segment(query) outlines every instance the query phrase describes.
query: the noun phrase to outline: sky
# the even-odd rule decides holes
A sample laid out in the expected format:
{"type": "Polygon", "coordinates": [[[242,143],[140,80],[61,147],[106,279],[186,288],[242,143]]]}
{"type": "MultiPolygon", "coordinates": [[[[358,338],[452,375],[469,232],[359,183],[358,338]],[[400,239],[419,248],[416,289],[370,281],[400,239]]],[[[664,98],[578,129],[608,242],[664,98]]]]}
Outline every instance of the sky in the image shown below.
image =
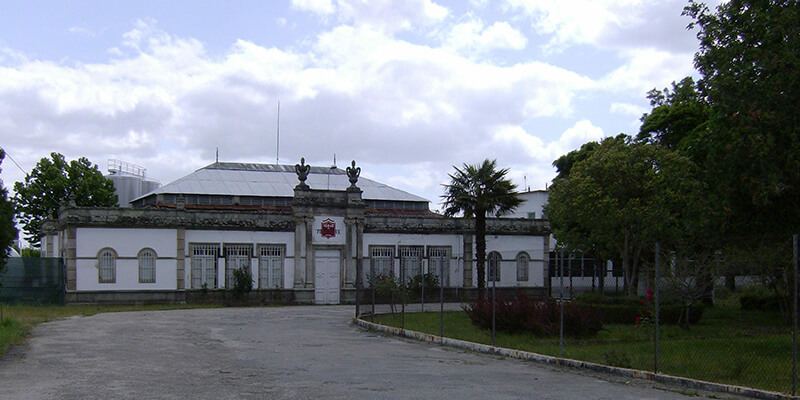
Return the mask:
{"type": "Polygon", "coordinates": [[[453,167],[495,159],[522,191],[544,189],[556,174],[551,162],[584,143],[621,133],[637,134],[642,114],[650,110],[646,92],[695,74],[692,62],[698,47],[695,32],[685,29],[691,19],[680,15],[686,1],[666,0],[371,0],[205,1],[201,0],[73,1],[0,1],[0,146],[8,152],[0,176],[9,189],[50,152],[60,152],[69,160],[85,156],[106,173],[109,158],[145,167],[147,177],[166,184],[214,162],[218,148],[219,161],[297,164],[302,156],[312,165],[345,167],[354,159],[364,176],[427,198],[435,211],[453,167]]]}

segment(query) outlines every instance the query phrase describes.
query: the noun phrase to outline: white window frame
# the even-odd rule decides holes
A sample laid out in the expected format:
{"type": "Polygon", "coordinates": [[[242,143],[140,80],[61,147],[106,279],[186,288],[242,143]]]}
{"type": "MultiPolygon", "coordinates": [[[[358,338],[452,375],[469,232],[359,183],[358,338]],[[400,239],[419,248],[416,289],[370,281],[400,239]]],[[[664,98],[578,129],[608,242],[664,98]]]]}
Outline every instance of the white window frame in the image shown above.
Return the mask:
{"type": "Polygon", "coordinates": [[[428,246],[428,256],[429,260],[428,265],[428,271],[439,279],[439,284],[443,287],[450,287],[450,267],[451,247],[447,246],[428,246]],[[442,277],[439,277],[441,269],[442,277]]]}
{"type": "Polygon", "coordinates": [[[529,274],[530,256],[525,252],[519,252],[516,257],[517,277],[517,281],[529,281],[529,274]]]}
{"type": "Polygon", "coordinates": [[[156,283],[156,274],[157,254],[152,248],[144,248],[139,251],[137,257],[138,261],[139,283],[156,283]]]}
{"type": "Polygon", "coordinates": [[[402,281],[407,282],[416,276],[421,274],[423,271],[423,254],[424,249],[423,246],[400,246],[400,277],[402,281]]]}
{"type": "Polygon", "coordinates": [[[216,288],[216,284],[219,250],[219,244],[214,244],[192,243],[190,246],[191,272],[191,281],[193,289],[202,289],[204,284],[206,289],[212,289],[216,288]]]}
{"type": "Polygon", "coordinates": [[[234,285],[234,276],[233,271],[243,267],[249,269],[252,275],[251,264],[252,252],[253,246],[250,244],[226,244],[223,246],[225,257],[225,267],[226,273],[225,280],[226,288],[232,289],[234,285]]]}
{"type": "Polygon", "coordinates": [[[502,257],[500,253],[496,251],[491,251],[487,256],[487,282],[500,282],[501,272],[502,257]]]}
{"type": "Polygon", "coordinates": [[[285,255],[285,245],[281,244],[262,244],[258,246],[259,264],[259,288],[264,289],[268,289],[283,288],[283,275],[285,255]]]}
{"type": "Polygon", "coordinates": [[[111,284],[116,283],[116,261],[118,257],[116,251],[111,248],[107,247],[100,250],[97,255],[98,263],[98,283],[103,284],[111,284]]]}
{"type": "Polygon", "coordinates": [[[370,268],[364,273],[367,277],[366,281],[371,283],[370,273],[374,273],[376,278],[382,276],[390,276],[394,274],[393,269],[394,253],[395,249],[394,246],[378,245],[369,245],[370,259],[370,268]]]}

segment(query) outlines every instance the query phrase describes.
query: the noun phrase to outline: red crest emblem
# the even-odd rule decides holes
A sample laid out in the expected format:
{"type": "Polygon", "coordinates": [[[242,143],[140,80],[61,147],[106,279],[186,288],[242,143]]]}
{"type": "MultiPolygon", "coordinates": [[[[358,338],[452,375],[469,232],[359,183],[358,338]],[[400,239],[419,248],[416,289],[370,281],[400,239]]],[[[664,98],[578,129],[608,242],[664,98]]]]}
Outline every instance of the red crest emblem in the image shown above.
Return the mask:
{"type": "Polygon", "coordinates": [[[321,224],[321,236],[325,238],[330,238],[335,237],[336,233],[336,225],[334,220],[328,218],[323,220],[321,224]]]}

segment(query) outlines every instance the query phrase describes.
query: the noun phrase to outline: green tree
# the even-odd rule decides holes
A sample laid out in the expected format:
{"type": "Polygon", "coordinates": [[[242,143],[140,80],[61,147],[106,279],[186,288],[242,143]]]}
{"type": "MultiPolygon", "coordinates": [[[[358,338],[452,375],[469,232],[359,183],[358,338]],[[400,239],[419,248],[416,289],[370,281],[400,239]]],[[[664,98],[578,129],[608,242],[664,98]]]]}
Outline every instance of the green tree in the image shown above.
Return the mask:
{"type": "MultiPolygon", "coordinates": [[[[14,220],[14,208],[13,203],[9,200],[7,190],[3,184],[2,178],[0,180],[0,273],[5,267],[7,258],[14,241],[17,237],[17,231],[14,220]]],[[[5,151],[0,147],[0,166],[5,157],[5,151]]],[[[3,170],[0,167],[0,172],[3,170]]]]}
{"type": "Polygon", "coordinates": [[[727,237],[738,244],[761,240],[766,236],[772,236],[771,242],[781,242],[800,225],[800,209],[797,204],[800,197],[800,116],[796,108],[800,101],[800,22],[800,3],[796,0],[732,0],[721,4],[712,12],[705,4],[691,0],[683,12],[694,20],[689,27],[698,28],[699,51],[695,56],[695,65],[701,75],[698,85],[701,94],[711,106],[711,116],[706,139],[708,151],[702,163],[728,211],[726,229],[727,237]]]}
{"type": "Polygon", "coordinates": [[[692,149],[692,141],[705,128],[710,116],[709,106],[701,96],[692,77],[687,77],[677,83],[672,82],[672,89],[666,88],[662,90],[652,89],[647,95],[653,110],[641,118],[642,124],[636,140],[664,145],[672,149],[681,149],[691,153],[692,149]]]}
{"type": "Polygon", "coordinates": [[[666,245],[675,245],[693,228],[690,224],[702,220],[699,216],[708,206],[703,197],[705,186],[696,176],[696,166],[686,157],[665,147],[636,141],[625,135],[603,139],[585,158],[575,163],[571,168],[569,175],[555,179],[550,189],[548,202],[544,212],[549,216],[554,235],[559,243],[573,250],[590,250],[620,260],[624,271],[625,287],[632,294],[638,283],[639,272],[645,258],[651,255],[654,244],[658,241],[666,245]]]}
{"type": "Polygon", "coordinates": [[[476,250],[478,289],[485,288],[486,236],[486,213],[499,216],[506,214],[515,209],[522,201],[515,190],[517,186],[506,178],[509,169],[497,169],[497,161],[486,159],[480,164],[472,165],[464,164],[462,168],[454,167],[456,172],[448,175],[451,183],[444,185],[446,195],[442,196],[445,215],[450,216],[462,214],[467,218],[474,218],[476,250]]]}
{"type": "Polygon", "coordinates": [[[37,164],[30,174],[26,175],[24,182],[17,182],[14,187],[16,192],[14,199],[16,210],[26,234],[26,239],[33,245],[38,246],[40,242],[41,225],[44,220],[50,218],[57,218],[59,209],[62,205],[66,206],[67,199],[74,199],[76,206],[98,207],[113,207],[117,205],[117,197],[115,193],[113,182],[103,176],[98,167],[83,157],[67,163],[63,155],[53,152],[49,158],[42,158],[37,164]]]}

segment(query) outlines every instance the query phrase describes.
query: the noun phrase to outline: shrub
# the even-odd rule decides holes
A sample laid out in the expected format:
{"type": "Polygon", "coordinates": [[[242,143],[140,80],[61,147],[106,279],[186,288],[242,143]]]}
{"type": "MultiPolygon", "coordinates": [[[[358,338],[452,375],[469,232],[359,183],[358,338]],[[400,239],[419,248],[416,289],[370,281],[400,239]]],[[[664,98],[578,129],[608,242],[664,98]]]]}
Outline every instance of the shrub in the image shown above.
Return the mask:
{"type": "Polygon", "coordinates": [[[234,270],[233,273],[233,292],[236,297],[240,297],[246,293],[250,292],[253,286],[252,281],[252,275],[249,268],[245,267],[241,267],[234,270]]]}
{"type": "Polygon", "coordinates": [[[741,310],[760,311],[780,311],[782,299],[780,295],[771,290],[762,286],[750,286],[742,290],[739,299],[741,310]]]}
{"type": "Polygon", "coordinates": [[[426,296],[431,296],[434,292],[438,293],[439,287],[439,283],[438,279],[436,275],[429,273],[422,275],[417,275],[410,279],[408,283],[408,289],[413,295],[418,297],[422,288],[422,281],[424,276],[424,287],[426,296]]]}
{"type": "MultiPolygon", "coordinates": [[[[641,317],[646,307],[647,300],[639,297],[615,296],[605,296],[590,293],[577,296],[576,301],[581,304],[591,305],[599,312],[602,322],[606,324],[632,324],[636,322],[637,317],[641,317]]],[[[685,315],[680,299],[665,299],[660,302],[659,319],[661,324],[670,325],[675,325],[680,322],[685,324],[685,315]]],[[[697,324],[702,317],[705,307],[700,303],[694,303],[689,309],[689,324],[697,324]]]]}
{"type": "MultiPolygon", "coordinates": [[[[560,322],[560,311],[558,303],[554,300],[536,300],[520,292],[512,297],[506,298],[498,298],[496,306],[496,328],[501,331],[510,332],[529,332],[537,336],[550,336],[559,334],[560,322]]],[[[564,306],[564,331],[566,335],[575,336],[584,336],[593,335],[602,329],[602,322],[596,310],[581,304],[569,303],[564,306]]],[[[492,301],[490,297],[473,300],[463,308],[474,325],[490,330],[492,322],[492,301]]]]}

